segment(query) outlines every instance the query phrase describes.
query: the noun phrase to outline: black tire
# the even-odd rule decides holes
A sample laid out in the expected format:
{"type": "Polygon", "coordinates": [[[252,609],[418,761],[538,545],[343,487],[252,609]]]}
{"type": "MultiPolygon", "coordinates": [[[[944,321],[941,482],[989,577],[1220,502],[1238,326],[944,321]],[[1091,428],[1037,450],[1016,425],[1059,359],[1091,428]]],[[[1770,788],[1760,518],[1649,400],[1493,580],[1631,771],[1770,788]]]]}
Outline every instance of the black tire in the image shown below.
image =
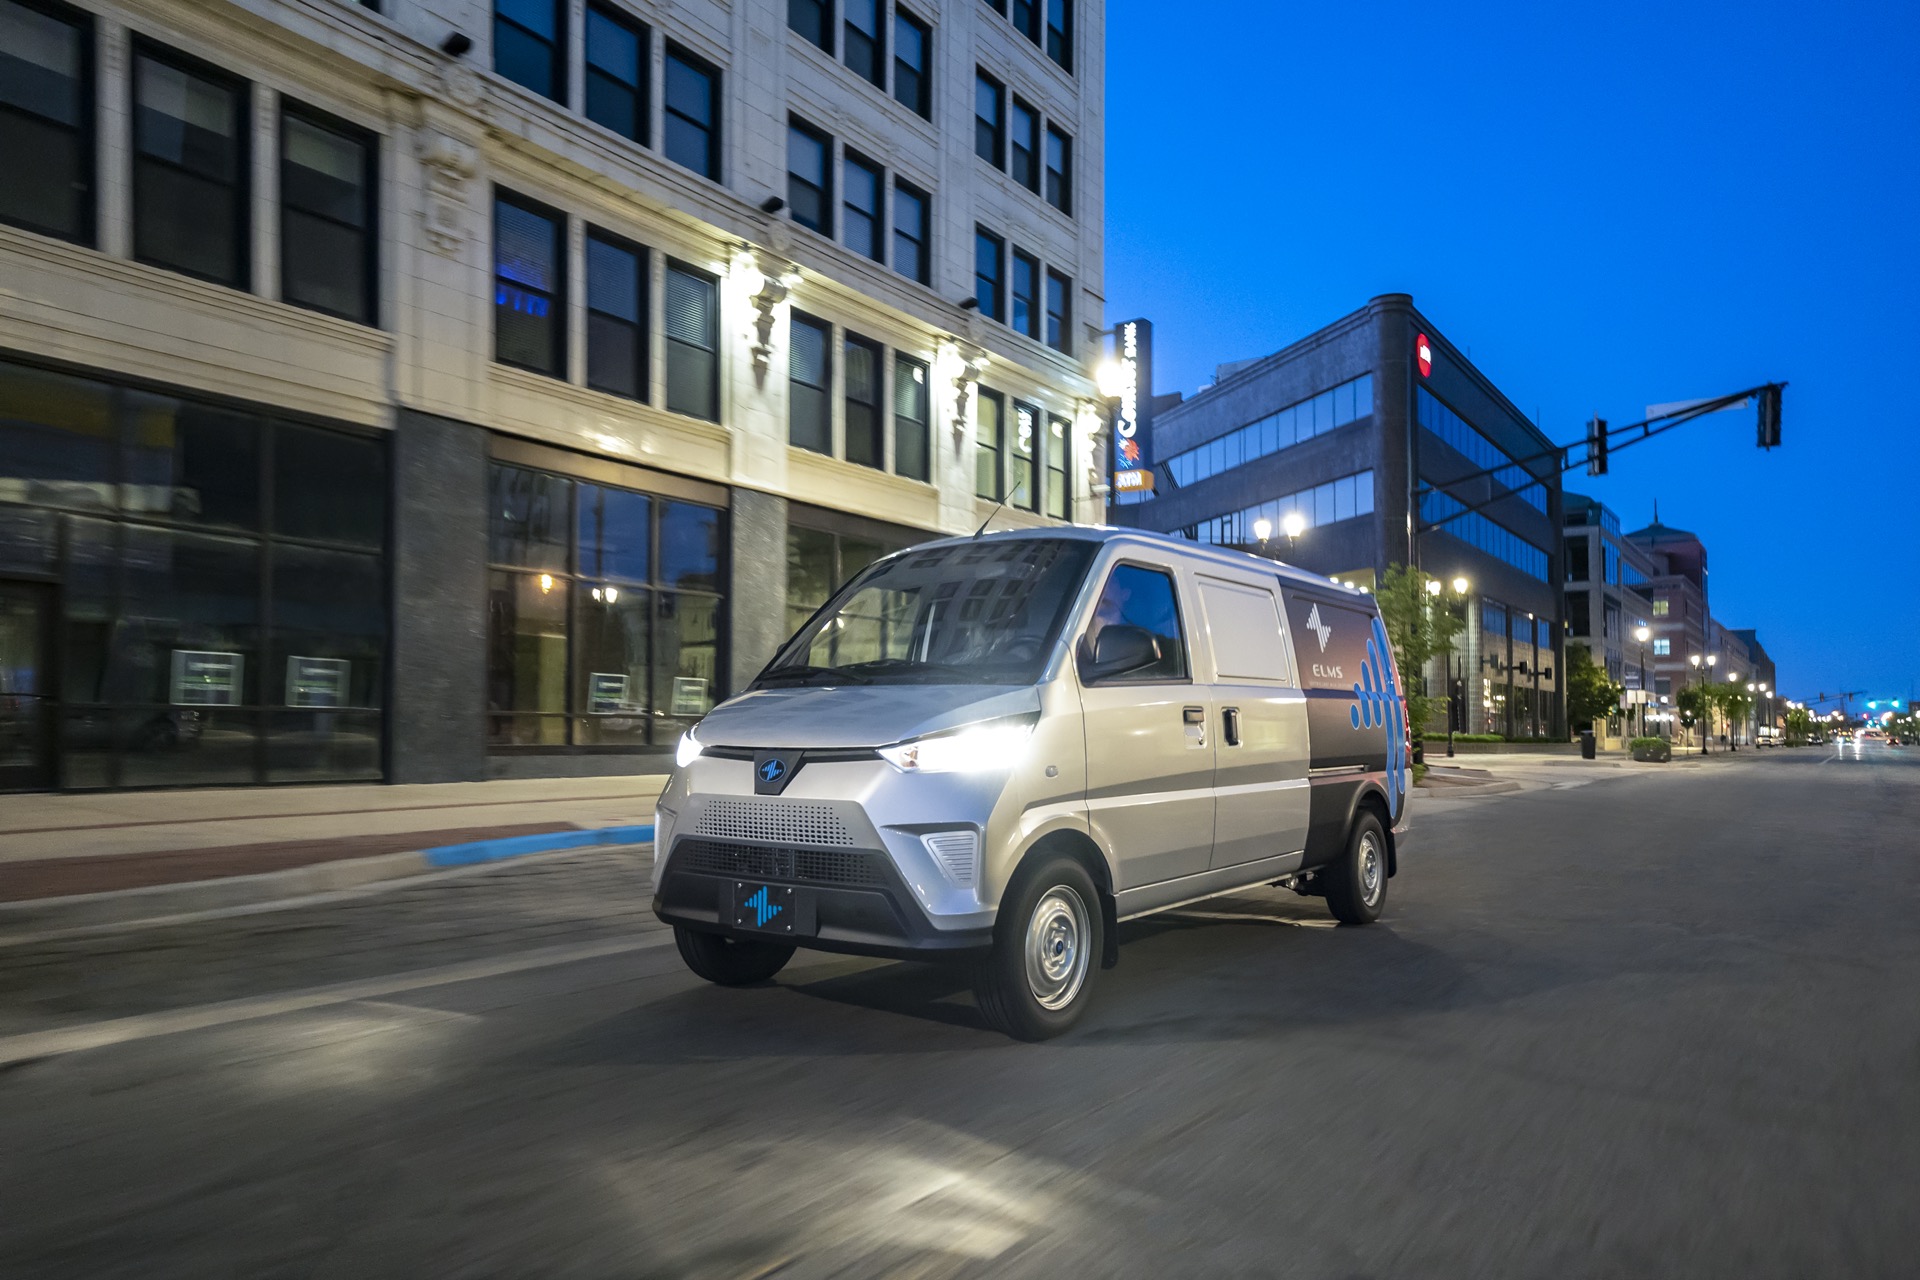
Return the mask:
{"type": "Polygon", "coordinates": [[[989,1025],[1018,1040],[1037,1041],[1064,1034],[1080,1019],[1089,1004],[1092,985],[1104,954],[1104,915],[1097,890],[1085,867],[1070,857],[1051,857],[1017,876],[1001,903],[991,952],[975,965],[974,988],[979,1007],[989,1025]],[[1029,974],[1029,942],[1034,948],[1034,973],[1029,974]]]}
{"type": "Polygon", "coordinates": [[[764,982],[779,972],[791,958],[796,950],[794,946],[776,942],[741,939],[674,926],[675,940],[683,960],[696,975],[719,985],[738,986],[764,982]]]}
{"type": "Polygon", "coordinates": [[[1386,834],[1378,816],[1370,810],[1361,810],[1350,831],[1346,851],[1339,860],[1321,870],[1316,879],[1324,885],[1324,894],[1330,911],[1342,923],[1359,925],[1370,924],[1381,916],[1387,894],[1388,872],[1386,834]]]}

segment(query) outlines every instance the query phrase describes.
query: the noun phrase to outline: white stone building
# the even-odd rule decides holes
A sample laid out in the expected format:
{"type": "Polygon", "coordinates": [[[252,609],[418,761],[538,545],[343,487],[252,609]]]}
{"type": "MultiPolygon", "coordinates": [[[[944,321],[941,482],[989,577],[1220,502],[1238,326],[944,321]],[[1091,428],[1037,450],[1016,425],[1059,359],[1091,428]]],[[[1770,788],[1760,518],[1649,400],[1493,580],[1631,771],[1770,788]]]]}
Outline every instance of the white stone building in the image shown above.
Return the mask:
{"type": "Polygon", "coordinates": [[[0,787],[95,787],[381,777],[402,781],[625,770],[754,672],[835,581],[885,549],[975,527],[1007,496],[1006,523],[1099,517],[1100,418],[1089,369],[1102,327],[1103,5],[1090,0],[496,0],[0,0],[0,360],[0,694],[0,787]]]}

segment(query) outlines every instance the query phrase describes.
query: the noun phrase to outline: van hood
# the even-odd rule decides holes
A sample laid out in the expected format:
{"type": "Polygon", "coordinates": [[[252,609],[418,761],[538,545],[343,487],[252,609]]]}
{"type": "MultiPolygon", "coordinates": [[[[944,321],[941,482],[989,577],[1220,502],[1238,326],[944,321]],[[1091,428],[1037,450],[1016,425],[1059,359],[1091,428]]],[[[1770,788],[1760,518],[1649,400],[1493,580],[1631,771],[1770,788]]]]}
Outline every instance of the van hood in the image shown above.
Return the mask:
{"type": "Polygon", "coordinates": [[[806,686],[751,691],[719,705],[697,724],[696,737],[706,746],[761,748],[863,748],[883,746],[988,719],[1040,710],[1039,690],[1033,686],[1003,686],[885,683],[872,685],[806,686]]]}

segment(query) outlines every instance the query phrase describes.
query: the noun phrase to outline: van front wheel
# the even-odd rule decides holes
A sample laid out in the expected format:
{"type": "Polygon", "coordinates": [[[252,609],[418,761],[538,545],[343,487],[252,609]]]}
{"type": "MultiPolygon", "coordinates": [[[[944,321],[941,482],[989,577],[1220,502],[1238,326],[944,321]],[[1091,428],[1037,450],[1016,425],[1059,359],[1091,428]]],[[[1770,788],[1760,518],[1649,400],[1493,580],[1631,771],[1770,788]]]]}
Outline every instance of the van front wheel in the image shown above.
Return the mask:
{"type": "Polygon", "coordinates": [[[697,976],[719,985],[730,986],[748,985],[768,980],[781,970],[794,954],[796,947],[774,942],[735,938],[675,927],[675,941],[684,961],[697,976]]]}
{"type": "Polygon", "coordinates": [[[1070,1029],[1086,1011],[1097,956],[1103,955],[1102,916],[1098,894],[1086,870],[1071,858],[1057,857],[1018,877],[1000,906],[992,951],[976,967],[974,988],[979,1006],[989,1025],[1017,1039],[1032,1041],[1054,1037],[1070,1029]]]}
{"type": "Polygon", "coordinates": [[[1321,873],[1328,907],[1337,919],[1346,924],[1370,924],[1379,918],[1386,898],[1388,873],[1385,832],[1376,814],[1364,808],[1355,819],[1345,855],[1321,873]]]}

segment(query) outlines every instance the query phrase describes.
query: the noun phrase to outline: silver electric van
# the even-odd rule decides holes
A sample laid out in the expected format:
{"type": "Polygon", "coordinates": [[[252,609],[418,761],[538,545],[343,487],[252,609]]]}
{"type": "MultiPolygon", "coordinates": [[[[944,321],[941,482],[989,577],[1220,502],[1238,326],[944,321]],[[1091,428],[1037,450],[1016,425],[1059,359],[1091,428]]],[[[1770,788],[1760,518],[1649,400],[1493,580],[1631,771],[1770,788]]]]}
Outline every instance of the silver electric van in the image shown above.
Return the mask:
{"type": "Polygon", "coordinates": [[[657,814],[653,905],[695,973],[720,984],[767,980],[801,947],[900,958],[964,960],[972,965],[979,1005],[990,1022],[1020,1039],[1060,1034],[1083,1014],[1096,970],[1117,962],[1117,922],[1251,886],[1276,884],[1323,896],[1340,921],[1364,925],[1380,915],[1406,831],[1410,771],[1407,717],[1386,633],[1373,597],[1266,559],[1130,530],[1072,527],[994,533],[922,544],[875,562],[842,587],[787,643],[744,693],[716,707],[683,739],[657,814]]]}

